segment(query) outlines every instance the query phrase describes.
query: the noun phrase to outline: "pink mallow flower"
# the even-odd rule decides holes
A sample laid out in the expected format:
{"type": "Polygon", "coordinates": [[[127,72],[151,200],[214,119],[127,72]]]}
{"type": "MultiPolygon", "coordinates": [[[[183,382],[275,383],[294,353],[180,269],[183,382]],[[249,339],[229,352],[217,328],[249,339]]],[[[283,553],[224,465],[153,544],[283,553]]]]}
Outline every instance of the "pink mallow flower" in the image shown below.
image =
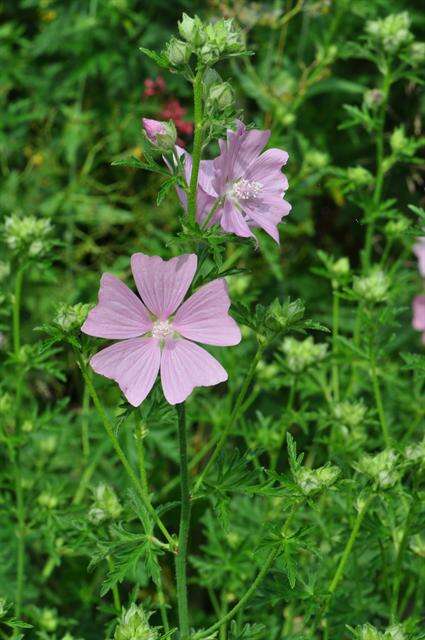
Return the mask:
{"type": "MultiPolygon", "coordinates": [[[[205,160],[201,162],[198,182],[197,215],[199,223],[215,224],[219,223],[224,230],[242,237],[252,237],[252,227],[261,227],[278,243],[279,234],[277,226],[285,215],[289,214],[291,206],[283,197],[288,187],[288,180],[281,170],[288,160],[287,152],[274,148],[262,151],[270,138],[270,131],[248,130],[242,122],[238,121],[236,131],[228,130],[226,140],[219,140],[221,154],[215,160],[205,160]],[[214,204],[217,208],[210,221],[208,217],[214,204]]],[[[192,168],[192,157],[181,149],[178,149],[179,154],[185,154],[185,166],[186,180],[189,184],[192,168]]],[[[186,207],[184,197],[181,203],[186,207]]]]}
{"type": "Polygon", "coordinates": [[[419,295],[414,298],[413,303],[413,320],[412,322],[413,328],[419,331],[422,331],[422,341],[425,345],[425,295],[419,295]]]}
{"type": "Polygon", "coordinates": [[[419,237],[418,240],[413,247],[413,250],[418,260],[418,265],[420,274],[425,278],[425,237],[419,237]]]}
{"type": "Polygon", "coordinates": [[[196,272],[198,257],[194,254],[186,254],[164,261],[159,257],[136,253],[131,258],[131,268],[140,298],[116,277],[110,274],[102,274],[98,304],[89,314],[81,329],[85,334],[119,341],[102,350],[91,358],[90,363],[95,372],[116,381],[130,404],[139,406],[151,390],[159,371],[165,397],[170,404],[182,403],[195,387],[215,385],[228,379],[227,373],[218,361],[195,342],[218,346],[229,346],[238,344],[241,339],[240,329],[228,313],[230,302],[225,279],[217,279],[201,287],[183,303],[183,301],[196,272]]]}

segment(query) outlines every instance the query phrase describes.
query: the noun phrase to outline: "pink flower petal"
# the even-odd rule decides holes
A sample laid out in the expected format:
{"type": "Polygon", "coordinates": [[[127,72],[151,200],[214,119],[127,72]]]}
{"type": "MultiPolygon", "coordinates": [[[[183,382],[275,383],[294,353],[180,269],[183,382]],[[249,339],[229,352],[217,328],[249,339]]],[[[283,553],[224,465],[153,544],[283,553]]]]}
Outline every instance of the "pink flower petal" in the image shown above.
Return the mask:
{"type": "Polygon", "coordinates": [[[150,311],[159,319],[165,320],[175,311],[182,301],[193,279],[197,265],[197,256],[193,254],[185,254],[166,261],[157,256],[150,257],[141,253],[132,255],[131,262],[133,276],[142,299],[150,311]]]}
{"type": "Polygon", "coordinates": [[[253,130],[247,131],[245,126],[242,122],[238,121],[238,126],[236,131],[228,130],[227,135],[227,143],[220,145],[222,156],[216,159],[215,164],[215,168],[226,175],[226,179],[233,180],[237,180],[243,176],[247,168],[258,156],[270,138],[270,131],[253,130]]]}
{"type": "Polygon", "coordinates": [[[134,338],[118,342],[102,350],[91,358],[90,364],[95,372],[116,381],[130,404],[134,406],[139,406],[151,390],[157,376],[160,367],[161,353],[158,340],[154,338],[134,338]]]}
{"type": "Polygon", "coordinates": [[[80,331],[92,336],[111,339],[120,339],[136,337],[145,333],[151,329],[152,323],[148,311],[139,298],[122,282],[112,274],[103,274],[101,281],[99,293],[99,301],[95,308],[90,311],[80,331]]]}
{"type": "Polygon", "coordinates": [[[418,265],[420,274],[425,278],[425,237],[419,237],[418,240],[413,247],[413,250],[418,259],[418,265]]]}
{"type": "Polygon", "coordinates": [[[262,185],[262,190],[267,191],[278,192],[282,194],[288,189],[288,182],[285,175],[281,171],[282,166],[286,164],[288,157],[287,152],[277,149],[269,149],[263,153],[251,163],[244,175],[246,180],[260,182],[262,185]]]}
{"type": "Polygon", "coordinates": [[[166,400],[172,405],[183,402],[190,394],[196,386],[213,386],[228,379],[227,373],[218,361],[205,350],[194,343],[184,339],[170,339],[165,341],[161,358],[161,378],[162,386],[166,400]]]}
{"type": "Polygon", "coordinates": [[[425,295],[419,295],[414,298],[413,303],[413,317],[412,324],[414,329],[421,331],[425,331],[425,295]]]}
{"type": "Polygon", "coordinates": [[[257,226],[263,228],[279,245],[279,232],[277,226],[281,221],[283,216],[288,215],[291,209],[291,205],[283,199],[278,197],[273,200],[269,197],[268,199],[269,203],[261,200],[255,200],[244,203],[243,208],[248,217],[248,224],[251,226],[257,226]]]}
{"type": "Polygon", "coordinates": [[[238,325],[228,314],[230,303],[227,288],[227,282],[223,279],[216,279],[198,290],[187,300],[183,304],[178,310],[173,321],[173,327],[186,338],[206,344],[221,346],[229,346],[238,344],[242,338],[238,325]]]}
{"type": "Polygon", "coordinates": [[[220,222],[221,225],[224,230],[242,237],[252,237],[253,235],[248,225],[240,211],[229,201],[226,201],[223,209],[223,213],[220,222]]]}

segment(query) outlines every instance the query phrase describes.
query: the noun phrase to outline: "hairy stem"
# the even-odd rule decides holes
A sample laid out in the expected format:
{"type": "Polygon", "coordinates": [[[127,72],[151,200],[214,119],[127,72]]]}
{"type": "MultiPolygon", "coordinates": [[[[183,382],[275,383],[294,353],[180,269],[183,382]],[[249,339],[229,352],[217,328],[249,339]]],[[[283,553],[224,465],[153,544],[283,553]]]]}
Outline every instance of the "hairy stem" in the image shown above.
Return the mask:
{"type": "Polygon", "coordinates": [[[187,585],[187,555],[191,508],[189,490],[188,465],[187,442],[187,433],[185,411],[184,403],[177,405],[179,446],[180,456],[180,474],[181,496],[181,504],[178,549],[175,561],[177,586],[177,596],[180,640],[188,640],[189,636],[189,619],[187,585]]]}
{"type": "MultiPolygon", "coordinates": [[[[376,169],[375,186],[372,203],[375,210],[378,206],[381,200],[384,177],[384,133],[389,92],[391,85],[391,72],[388,64],[383,77],[382,86],[382,101],[378,118],[378,123],[377,130],[375,134],[376,146],[376,169]]],[[[367,269],[370,268],[373,245],[373,240],[375,229],[375,223],[373,217],[368,223],[366,231],[365,246],[363,256],[363,267],[367,269]]]]}
{"type": "Polygon", "coordinates": [[[333,595],[337,588],[344,574],[345,568],[350,555],[359,532],[360,528],[369,506],[374,496],[370,494],[359,511],[356,518],[348,540],[346,544],[342,555],[327,591],[327,596],[324,604],[316,620],[315,629],[317,628],[318,624],[326,615],[329,609],[333,595]]]}
{"type": "Polygon", "coordinates": [[[16,579],[16,589],[15,612],[16,618],[20,618],[22,607],[23,594],[25,571],[25,507],[22,480],[21,457],[21,445],[20,441],[21,431],[20,409],[21,407],[23,375],[19,368],[18,360],[21,344],[21,333],[20,322],[22,289],[24,272],[24,268],[20,267],[16,274],[12,314],[13,330],[13,341],[14,353],[17,363],[15,406],[15,424],[16,446],[14,453],[14,465],[15,487],[16,502],[17,536],[16,579]]]}
{"type": "Polygon", "coordinates": [[[264,347],[259,344],[257,350],[246,375],[238,396],[233,410],[228,423],[224,429],[208,462],[199,476],[195,484],[192,494],[195,494],[201,485],[203,480],[221,452],[226,442],[228,434],[230,433],[236,422],[239,417],[241,408],[255,373],[258,363],[261,359],[264,347]]]}
{"type": "Polygon", "coordinates": [[[391,446],[391,439],[390,439],[387,421],[383,405],[382,396],[377,373],[375,357],[373,355],[371,363],[370,372],[374,395],[379,418],[383,437],[386,448],[391,446]]]}
{"type": "Polygon", "coordinates": [[[87,386],[94,405],[102,421],[104,427],[125,470],[128,476],[135,488],[145,507],[161,531],[169,544],[171,550],[175,550],[175,541],[161,520],[145,494],[141,483],[130,464],[114,432],[113,427],[99,398],[89,375],[85,364],[80,354],[76,353],[77,359],[85,382],[87,386]]]}
{"type": "Polygon", "coordinates": [[[332,323],[332,354],[333,358],[332,365],[332,379],[333,397],[335,402],[339,402],[340,393],[339,382],[339,373],[338,362],[336,361],[338,336],[339,332],[339,319],[340,313],[339,297],[337,289],[333,288],[333,300],[332,323]]]}
{"type": "Polygon", "coordinates": [[[197,192],[199,169],[202,152],[203,113],[202,104],[202,92],[203,70],[199,69],[196,74],[193,85],[194,95],[194,139],[192,159],[192,168],[190,180],[188,199],[188,214],[190,222],[196,223],[197,203],[197,192]]]}

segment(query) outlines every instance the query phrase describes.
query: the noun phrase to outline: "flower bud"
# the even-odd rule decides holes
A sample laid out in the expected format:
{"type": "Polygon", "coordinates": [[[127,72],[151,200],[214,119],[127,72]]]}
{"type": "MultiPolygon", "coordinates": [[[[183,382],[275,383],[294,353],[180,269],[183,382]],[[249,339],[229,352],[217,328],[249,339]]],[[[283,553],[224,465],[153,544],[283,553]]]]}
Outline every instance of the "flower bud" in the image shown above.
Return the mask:
{"type": "Polygon", "coordinates": [[[394,154],[398,155],[402,154],[404,150],[407,146],[409,142],[405,134],[403,125],[395,129],[391,135],[390,140],[390,145],[392,150],[394,154]]]}
{"type": "Polygon", "coordinates": [[[405,448],[404,453],[405,457],[408,462],[414,463],[418,463],[424,466],[425,462],[425,437],[421,442],[409,445],[405,448]]]}
{"type": "Polygon", "coordinates": [[[73,305],[61,304],[58,308],[54,322],[65,332],[68,332],[79,329],[85,320],[92,305],[89,304],[76,303],[78,304],[73,305]]]}
{"type": "Polygon", "coordinates": [[[53,632],[57,629],[58,623],[57,613],[56,609],[45,608],[40,611],[39,620],[40,627],[49,632],[53,632]]]}
{"type": "Polygon", "coordinates": [[[343,401],[335,405],[333,409],[335,417],[345,426],[351,428],[359,427],[364,420],[367,410],[363,402],[357,402],[355,403],[347,401],[343,401]]]}
{"type": "Polygon", "coordinates": [[[204,42],[205,38],[203,25],[198,16],[192,18],[183,12],[182,20],[178,22],[178,29],[180,34],[182,38],[191,44],[196,47],[200,46],[204,42]]]}
{"type": "Polygon", "coordinates": [[[369,476],[380,489],[387,489],[393,487],[395,483],[399,480],[400,475],[396,468],[397,460],[397,455],[392,449],[387,449],[374,456],[364,454],[356,466],[357,470],[369,476]]]}
{"type": "Polygon", "coordinates": [[[387,298],[390,284],[390,280],[386,274],[378,268],[375,269],[367,276],[358,277],[354,279],[353,289],[358,296],[369,302],[376,303],[384,302],[387,298]]]}
{"type": "Polygon", "coordinates": [[[219,48],[207,42],[201,48],[198,55],[203,64],[207,65],[211,65],[216,63],[220,58],[220,52],[219,48]]]}
{"type": "Polygon", "coordinates": [[[214,85],[210,88],[208,98],[208,103],[212,106],[220,110],[224,110],[232,105],[234,100],[234,94],[233,90],[231,86],[228,82],[224,82],[219,84],[214,85]]]}
{"type": "Polygon", "coordinates": [[[121,505],[112,487],[104,483],[100,483],[94,491],[94,499],[93,504],[88,514],[89,520],[95,525],[99,524],[105,520],[111,519],[113,520],[118,519],[122,511],[121,505]]]}
{"type": "Polygon", "coordinates": [[[361,187],[369,185],[373,182],[374,179],[372,174],[366,169],[360,166],[356,166],[354,167],[349,167],[347,170],[347,177],[350,182],[357,187],[361,187]]]}
{"type": "Polygon", "coordinates": [[[150,614],[146,614],[141,606],[138,607],[137,605],[133,603],[128,610],[123,612],[121,619],[115,630],[114,636],[114,640],[156,640],[159,636],[158,629],[150,626],[149,621],[150,614]]]}
{"type": "Polygon", "coordinates": [[[410,18],[408,12],[403,12],[396,14],[391,14],[384,18],[367,22],[366,27],[366,31],[378,47],[382,47],[387,53],[395,53],[412,42],[413,37],[410,31],[410,18]]]}
{"type": "Polygon", "coordinates": [[[400,215],[397,220],[391,220],[386,223],[385,228],[385,232],[387,236],[393,238],[397,239],[398,238],[402,238],[410,226],[410,221],[406,218],[400,215]]]}
{"type": "Polygon", "coordinates": [[[294,373],[300,373],[312,365],[323,360],[327,356],[328,345],[324,343],[315,344],[312,337],[309,337],[304,340],[298,340],[288,337],[283,341],[282,349],[287,357],[287,365],[290,371],[294,373]]]}
{"type": "Polygon", "coordinates": [[[356,640],[385,640],[385,635],[369,623],[367,623],[355,628],[355,636],[356,640]]]}
{"type": "Polygon", "coordinates": [[[170,64],[177,67],[187,63],[189,61],[191,54],[191,49],[189,45],[183,41],[172,37],[168,43],[166,47],[165,54],[170,64]]]}
{"type": "Polygon", "coordinates": [[[39,257],[47,252],[49,248],[49,242],[48,237],[52,229],[50,220],[33,217],[35,216],[20,217],[16,215],[12,215],[5,219],[4,228],[4,233],[6,244],[13,252],[26,254],[30,257],[39,257]]]}
{"type": "Polygon", "coordinates": [[[142,122],[145,133],[150,142],[161,151],[166,151],[172,149],[176,142],[177,134],[175,125],[173,121],[164,122],[151,119],[143,118],[142,122]]]}
{"type": "Polygon", "coordinates": [[[381,105],[384,97],[383,92],[376,88],[374,88],[367,91],[364,95],[363,99],[366,106],[371,109],[375,109],[381,105]]]}
{"type": "Polygon", "coordinates": [[[425,42],[413,42],[409,48],[408,53],[408,60],[411,65],[414,66],[421,64],[425,61],[425,42]]]}
{"type": "Polygon", "coordinates": [[[321,491],[335,483],[340,473],[340,469],[335,466],[329,465],[314,469],[310,469],[305,467],[301,467],[295,472],[294,479],[304,494],[311,495],[321,491]]]}
{"type": "Polygon", "coordinates": [[[319,150],[314,149],[310,149],[305,153],[304,160],[306,164],[314,170],[320,170],[326,168],[329,164],[330,159],[328,154],[319,150]]]}
{"type": "Polygon", "coordinates": [[[43,492],[38,496],[37,501],[39,505],[48,509],[53,509],[57,506],[58,502],[58,501],[57,497],[47,492],[43,492]]]}

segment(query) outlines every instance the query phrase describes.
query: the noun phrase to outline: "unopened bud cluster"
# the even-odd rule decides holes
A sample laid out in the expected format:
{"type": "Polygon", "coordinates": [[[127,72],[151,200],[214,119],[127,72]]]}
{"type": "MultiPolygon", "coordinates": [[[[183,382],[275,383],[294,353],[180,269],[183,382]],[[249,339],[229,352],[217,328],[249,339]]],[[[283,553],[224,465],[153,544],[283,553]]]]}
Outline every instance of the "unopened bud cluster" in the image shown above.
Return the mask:
{"type": "Polygon", "coordinates": [[[16,215],[6,217],[4,225],[4,235],[7,246],[15,253],[23,253],[30,257],[40,257],[48,251],[50,245],[48,238],[51,232],[52,228],[50,220],[32,216],[20,217],[16,215]]]}
{"type": "Polygon", "coordinates": [[[300,373],[312,365],[324,359],[327,355],[328,345],[323,343],[318,344],[314,343],[313,338],[309,337],[304,340],[297,340],[294,338],[289,337],[284,340],[282,347],[283,352],[286,354],[287,358],[286,362],[289,370],[294,373],[300,373]]]}
{"type": "Polygon", "coordinates": [[[159,636],[158,629],[150,626],[149,621],[150,614],[146,614],[141,606],[138,606],[133,603],[128,610],[123,612],[121,619],[114,633],[114,640],[156,640],[159,636]]]}
{"type": "Polygon", "coordinates": [[[122,507],[112,487],[104,483],[100,483],[94,491],[94,499],[93,504],[88,514],[89,520],[94,524],[99,524],[104,521],[112,519],[113,520],[118,519],[122,511],[122,507]]]}
{"type": "Polygon", "coordinates": [[[381,631],[369,623],[367,623],[354,628],[354,634],[355,640],[405,640],[406,636],[402,625],[396,624],[390,626],[385,631],[381,631]]]}
{"type": "Polygon", "coordinates": [[[175,125],[172,120],[165,122],[146,118],[142,118],[142,123],[147,140],[160,151],[165,152],[173,149],[177,138],[177,133],[175,125]]]}
{"type": "Polygon", "coordinates": [[[371,37],[378,48],[382,47],[388,53],[394,54],[411,43],[413,39],[413,35],[410,31],[410,18],[408,12],[403,12],[396,14],[391,14],[384,18],[367,22],[366,27],[366,31],[371,37]]]}
{"type": "Polygon", "coordinates": [[[177,67],[187,64],[192,54],[196,55],[205,66],[213,65],[220,59],[227,56],[242,53],[245,49],[242,31],[236,28],[231,19],[222,19],[213,23],[205,24],[197,15],[193,18],[184,13],[181,20],[178,24],[179,32],[182,39],[171,38],[166,47],[164,54],[171,65],[177,67]]]}
{"type": "Polygon", "coordinates": [[[65,332],[69,332],[73,330],[79,329],[84,322],[91,307],[91,305],[87,304],[78,303],[74,305],[61,304],[58,308],[55,319],[55,323],[65,332]]]}
{"type": "Polygon", "coordinates": [[[305,495],[311,495],[320,492],[334,484],[340,473],[339,467],[328,465],[315,469],[311,469],[304,467],[300,467],[294,474],[294,479],[296,483],[305,495]]]}
{"type": "Polygon", "coordinates": [[[372,270],[369,275],[355,278],[353,285],[354,292],[360,297],[366,301],[375,303],[379,303],[383,302],[387,299],[390,285],[389,277],[381,270],[378,268],[372,270]]]}
{"type": "Polygon", "coordinates": [[[387,449],[374,456],[364,454],[356,466],[357,470],[369,476],[374,482],[379,489],[387,489],[393,487],[399,479],[400,475],[397,469],[397,462],[398,458],[396,453],[392,449],[387,449]]]}

